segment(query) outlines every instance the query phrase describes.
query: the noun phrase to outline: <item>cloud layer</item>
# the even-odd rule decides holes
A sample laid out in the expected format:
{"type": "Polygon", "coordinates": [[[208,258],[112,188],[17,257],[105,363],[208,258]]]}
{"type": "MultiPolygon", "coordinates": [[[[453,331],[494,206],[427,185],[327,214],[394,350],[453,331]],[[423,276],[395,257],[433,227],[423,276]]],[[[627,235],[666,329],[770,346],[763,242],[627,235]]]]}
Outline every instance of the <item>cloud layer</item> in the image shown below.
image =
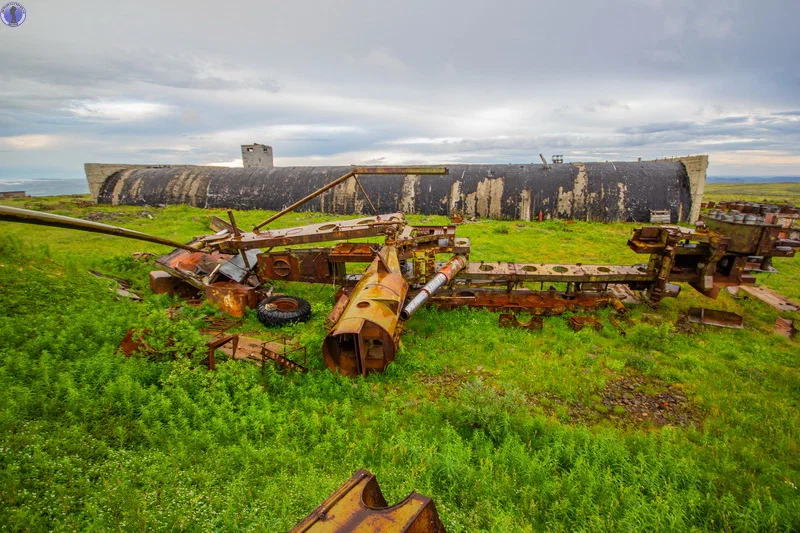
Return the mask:
{"type": "Polygon", "coordinates": [[[800,3],[778,0],[766,4],[732,0],[604,0],[570,0],[539,2],[318,2],[195,2],[191,4],[143,1],[69,3],[38,0],[22,27],[0,31],[4,59],[0,87],[0,177],[74,178],[81,175],[83,162],[233,164],[242,143],[263,142],[274,146],[277,165],[308,164],[531,162],[540,154],[563,154],[567,161],[626,160],[708,152],[713,175],[800,175],[800,76],[794,62],[800,39],[795,29],[800,3]]]}

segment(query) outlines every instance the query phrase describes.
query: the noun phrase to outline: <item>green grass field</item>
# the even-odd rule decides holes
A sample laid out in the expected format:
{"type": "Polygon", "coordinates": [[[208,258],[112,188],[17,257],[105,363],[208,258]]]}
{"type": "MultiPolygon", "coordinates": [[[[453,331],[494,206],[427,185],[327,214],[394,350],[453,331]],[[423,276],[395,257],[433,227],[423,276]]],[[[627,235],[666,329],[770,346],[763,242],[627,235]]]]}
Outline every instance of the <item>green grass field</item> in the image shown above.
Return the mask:
{"type": "Polygon", "coordinates": [[[758,202],[781,203],[791,203],[800,206],[800,182],[788,182],[786,183],[772,183],[758,184],[754,183],[738,184],[706,184],[704,195],[704,201],[713,201],[740,200],[758,202]]]}
{"type": "MultiPolygon", "coordinates": [[[[571,332],[565,316],[546,318],[541,333],[497,328],[498,316],[487,311],[422,309],[408,322],[398,357],[385,374],[353,380],[330,374],[321,360],[323,321],[333,304],[334,287],[294,284],[277,287],[312,301],[312,321],[268,331],[251,312],[237,332],[266,337],[282,331],[308,347],[310,374],[286,376],[242,362],[223,361],[213,374],[197,363],[205,342],[199,332],[201,317],[216,313],[208,304],[195,309],[147,289],[148,263],[133,260],[132,251],[167,252],[163,246],[74,231],[0,222],[0,529],[12,531],[87,530],[287,531],[360,467],[375,472],[390,504],[414,490],[433,498],[447,531],[800,531],[800,344],[771,333],[777,312],[757,301],[722,295],[714,302],[685,287],[678,299],[666,299],[659,310],[636,306],[622,322],[628,334],[622,337],[600,311],[603,331],[571,332]],[[130,326],[153,330],[150,342],[164,353],[194,356],[176,361],[121,357],[115,350],[130,326]],[[693,304],[743,313],[746,329],[732,330],[690,325],[678,321],[693,304]],[[110,281],[89,276],[88,268],[128,279],[146,296],[143,304],[115,298],[110,281]],[[167,318],[166,308],[181,307],[175,320],[167,318]]],[[[459,226],[458,234],[472,238],[472,259],[630,264],[643,261],[625,246],[634,224],[483,221],[459,226]]],[[[181,206],[150,208],[76,205],[76,197],[3,201],[7,205],[47,208],[61,214],[98,217],[107,222],[183,241],[208,232],[208,220],[215,212],[181,206]]],[[[786,295],[800,299],[800,257],[774,261],[781,273],[760,279],[786,295]]],[[[281,218],[281,227],[326,220],[335,217],[305,213],[281,218]]],[[[264,212],[236,212],[237,221],[245,228],[267,217],[264,212]]],[[[446,223],[445,218],[412,216],[411,223],[446,223]]]]}

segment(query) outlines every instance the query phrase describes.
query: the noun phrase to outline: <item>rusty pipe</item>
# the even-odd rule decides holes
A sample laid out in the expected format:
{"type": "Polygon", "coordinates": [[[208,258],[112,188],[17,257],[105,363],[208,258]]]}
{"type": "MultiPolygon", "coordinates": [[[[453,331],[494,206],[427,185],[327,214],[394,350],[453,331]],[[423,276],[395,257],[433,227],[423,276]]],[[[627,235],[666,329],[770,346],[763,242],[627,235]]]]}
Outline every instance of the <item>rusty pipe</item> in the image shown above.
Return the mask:
{"type": "Polygon", "coordinates": [[[280,211],[254,227],[254,233],[264,226],[270,223],[330,189],[352,177],[362,174],[365,175],[370,174],[429,175],[444,175],[450,173],[446,167],[353,167],[350,171],[280,211]]]}
{"type": "Polygon", "coordinates": [[[175,241],[111,225],[54,214],[6,206],[0,206],[0,221],[15,222],[65,228],[111,235],[150,242],[188,250],[194,252],[199,251],[195,247],[175,241]]]}
{"type": "Polygon", "coordinates": [[[433,277],[430,281],[423,286],[413,299],[408,302],[401,312],[400,318],[405,321],[434,293],[440,288],[447,283],[460,271],[467,266],[467,260],[465,256],[461,255],[456,255],[451,258],[433,277]]]}

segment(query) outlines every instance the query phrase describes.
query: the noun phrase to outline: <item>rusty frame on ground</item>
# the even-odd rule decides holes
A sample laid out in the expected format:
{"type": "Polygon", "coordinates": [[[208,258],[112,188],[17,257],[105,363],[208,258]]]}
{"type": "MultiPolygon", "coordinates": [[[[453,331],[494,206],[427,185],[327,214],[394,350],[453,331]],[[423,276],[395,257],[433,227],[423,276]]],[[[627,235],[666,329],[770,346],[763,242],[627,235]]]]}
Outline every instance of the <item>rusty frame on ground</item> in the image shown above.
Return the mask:
{"type": "Polygon", "coordinates": [[[151,288],[158,293],[183,294],[200,293],[224,311],[238,318],[255,306],[263,289],[271,282],[282,281],[333,284],[342,287],[326,323],[328,333],[321,348],[325,364],[331,371],[353,376],[383,371],[395,359],[403,326],[422,304],[448,309],[471,307],[507,312],[523,312],[538,316],[592,310],[608,306],[624,314],[620,293],[640,291],[642,300],[655,307],[664,297],[676,297],[680,291],[679,282],[686,283],[710,298],[716,298],[722,288],[754,284],[753,270],[771,269],[771,257],[792,257],[800,242],[788,237],[785,225],[751,217],[720,215],[720,209],[702,218],[694,229],[666,225],[637,227],[627,244],[635,252],[643,255],[647,261],[634,265],[596,265],[469,261],[471,240],[456,236],[457,225],[411,226],[400,212],[280,229],[264,229],[267,224],[336,184],[362,173],[443,174],[448,169],[435,167],[405,168],[357,168],[248,231],[239,228],[231,211],[228,222],[215,217],[211,225],[216,232],[184,244],[102,224],[0,206],[0,220],[12,220],[101,232],[176,246],[174,251],[156,260],[161,272],[151,273],[151,288]],[[346,263],[370,263],[362,274],[347,274],[346,263]],[[285,247],[334,243],[326,247],[289,248],[285,247]],[[367,238],[375,242],[354,244],[348,240],[367,238]],[[555,290],[553,283],[566,288],[555,290]]]}

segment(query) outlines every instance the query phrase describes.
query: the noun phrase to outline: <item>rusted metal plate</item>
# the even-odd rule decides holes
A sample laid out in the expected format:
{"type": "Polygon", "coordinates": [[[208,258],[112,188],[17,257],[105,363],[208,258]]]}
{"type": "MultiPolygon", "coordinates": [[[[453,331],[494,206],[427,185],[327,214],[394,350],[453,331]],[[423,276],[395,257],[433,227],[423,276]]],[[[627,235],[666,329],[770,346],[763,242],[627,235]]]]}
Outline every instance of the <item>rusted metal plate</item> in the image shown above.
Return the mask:
{"type": "Polygon", "coordinates": [[[429,498],[413,492],[396,505],[388,506],[374,475],[365,470],[361,469],[335,491],[310,514],[290,531],[293,533],[444,533],[445,529],[438,515],[433,501],[429,498]]]}
{"type": "Polygon", "coordinates": [[[378,243],[339,243],[332,248],[328,257],[331,262],[371,262],[374,258],[376,252],[382,245],[378,243]]]}
{"type": "Polygon", "coordinates": [[[744,285],[739,287],[740,290],[753,297],[780,311],[791,312],[796,311],[800,311],[800,303],[792,300],[765,286],[746,286],[744,285]]]}
{"type": "Polygon", "coordinates": [[[774,328],[775,333],[790,339],[794,338],[796,336],[797,330],[793,320],[787,319],[781,317],[777,317],[774,328]]]}
{"type": "Polygon", "coordinates": [[[311,283],[341,283],[347,273],[344,263],[335,263],[329,260],[330,248],[319,248],[317,249],[298,249],[258,254],[258,269],[259,277],[263,280],[290,281],[297,281],[311,283]]]}
{"type": "Polygon", "coordinates": [[[568,319],[568,324],[570,328],[577,332],[582,330],[587,327],[589,327],[598,331],[602,331],[602,325],[597,319],[590,317],[577,316],[573,316],[568,319]]]}
{"type": "MultiPolygon", "coordinates": [[[[307,372],[306,363],[306,348],[285,337],[281,337],[264,340],[238,335],[218,335],[208,343],[232,360],[247,361],[265,366],[268,361],[274,363],[284,370],[291,370],[303,373],[307,372]]],[[[213,359],[213,353],[210,353],[210,360],[213,359]]]]}
{"type": "Polygon", "coordinates": [[[198,292],[197,288],[187,283],[181,279],[167,272],[161,271],[151,271],[149,274],[149,284],[154,293],[159,294],[168,294],[171,296],[177,296],[183,298],[188,298],[196,296],[198,292]]]}
{"type": "Polygon", "coordinates": [[[507,313],[501,313],[499,317],[499,327],[504,328],[516,328],[527,329],[533,331],[540,331],[543,327],[543,318],[535,316],[526,321],[522,321],[515,315],[507,313]]]}
{"type": "Polygon", "coordinates": [[[206,285],[205,290],[206,299],[210,302],[218,307],[224,312],[235,317],[241,317],[245,315],[246,309],[256,307],[258,298],[255,288],[238,283],[232,282],[218,282],[206,285]]]}
{"type": "Polygon", "coordinates": [[[688,311],[687,317],[690,322],[729,328],[736,329],[743,329],[743,317],[735,313],[719,310],[696,307],[691,307],[688,311]]]}

